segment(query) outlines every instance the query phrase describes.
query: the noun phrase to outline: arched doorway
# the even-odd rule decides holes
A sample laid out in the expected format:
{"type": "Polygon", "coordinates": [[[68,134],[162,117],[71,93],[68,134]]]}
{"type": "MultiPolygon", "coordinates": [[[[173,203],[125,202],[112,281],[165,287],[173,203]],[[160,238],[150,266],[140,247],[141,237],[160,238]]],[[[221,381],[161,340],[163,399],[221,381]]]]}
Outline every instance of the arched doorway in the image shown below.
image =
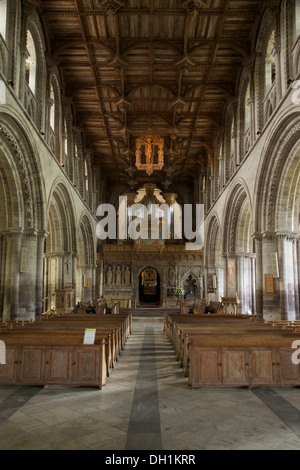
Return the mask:
{"type": "Polygon", "coordinates": [[[161,300],[160,291],[160,278],[159,274],[155,269],[151,267],[147,267],[140,273],[139,280],[139,301],[141,305],[147,305],[152,306],[159,305],[161,300]]]}

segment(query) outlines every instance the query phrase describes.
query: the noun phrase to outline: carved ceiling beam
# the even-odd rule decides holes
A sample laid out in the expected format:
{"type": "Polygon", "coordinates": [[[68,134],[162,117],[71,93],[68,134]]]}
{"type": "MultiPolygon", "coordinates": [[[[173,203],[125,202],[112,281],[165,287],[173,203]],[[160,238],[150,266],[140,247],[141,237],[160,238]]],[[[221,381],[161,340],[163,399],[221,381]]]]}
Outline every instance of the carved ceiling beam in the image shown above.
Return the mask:
{"type": "Polygon", "coordinates": [[[184,0],[183,3],[183,7],[187,8],[190,12],[198,12],[202,10],[204,8],[202,7],[207,7],[207,1],[205,0],[184,0]]]}
{"type": "Polygon", "coordinates": [[[110,135],[108,129],[108,125],[104,113],[102,96],[101,91],[101,84],[98,77],[97,70],[96,61],[92,49],[91,45],[88,44],[89,40],[89,35],[85,20],[81,13],[85,10],[82,4],[82,0],[75,0],[80,20],[80,26],[83,39],[86,46],[86,49],[96,88],[97,99],[98,103],[99,111],[101,112],[102,118],[104,125],[105,133],[110,149],[113,159],[115,167],[116,172],[116,176],[119,182],[119,177],[118,166],[114,154],[114,146],[110,135]]]}
{"type": "Polygon", "coordinates": [[[125,2],[120,0],[99,0],[98,2],[98,6],[104,9],[108,15],[115,15],[120,8],[125,6],[125,2]]]}
{"type": "MultiPolygon", "coordinates": [[[[218,48],[220,41],[222,35],[225,18],[226,13],[230,6],[230,0],[223,0],[223,13],[218,19],[218,23],[216,27],[216,31],[215,35],[214,44],[211,54],[211,59],[209,67],[209,70],[207,70],[204,80],[204,85],[203,85],[197,110],[192,127],[191,136],[186,155],[188,156],[190,152],[192,146],[197,124],[198,117],[202,110],[202,106],[204,95],[207,89],[210,79],[211,73],[215,66],[215,62],[218,48]]],[[[185,166],[186,159],[182,166],[185,166]]]]}
{"type": "MultiPolygon", "coordinates": [[[[198,15],[203,17],[207,16],[212,17],[223,15],[228,18],[245,18],[246,14],[249,18],[252,14],[254,17],[257,13],[257,9],[233,9],[224,12],[221,8],[205,8],[198,11],[198,15]]],[[[186,9],[176,9],[158,8],[153,10],[153,15],[160,16],[182,16],[186,13],[186,9]]],[[[77,10],[61,10],[57,11],[47,10],[45,7],[43,13],[50,17],[78,17],[79,15],[77,10]]],[[[123,8],[120,14],[129,16],[134,14],[135,15],[151,15],[151,10],[144,8],[123,8]]],[[[90,9],[86,8],[85,10],[81,12],[81,16],[103,16],[103,10],[97,9],[90,9]]]]}

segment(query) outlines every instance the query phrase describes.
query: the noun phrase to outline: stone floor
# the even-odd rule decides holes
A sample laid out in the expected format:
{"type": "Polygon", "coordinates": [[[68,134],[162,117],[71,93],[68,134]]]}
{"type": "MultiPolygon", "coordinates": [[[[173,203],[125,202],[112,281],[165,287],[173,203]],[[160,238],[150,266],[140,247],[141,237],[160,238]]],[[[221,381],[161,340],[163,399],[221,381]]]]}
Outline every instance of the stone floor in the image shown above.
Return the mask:
{"type": "Polygon", "coordinates": [[[168,341],[163,332],[162,318],[146,318],[133,317],[133,332],[104,390],[51,386],[47,388],[0,386],[0,450],[195,450],[300,450],[300,390],[296,388],[257,388],[253,389],[235,388],[204,388],[192,390],[177,363],[168,341]]]}

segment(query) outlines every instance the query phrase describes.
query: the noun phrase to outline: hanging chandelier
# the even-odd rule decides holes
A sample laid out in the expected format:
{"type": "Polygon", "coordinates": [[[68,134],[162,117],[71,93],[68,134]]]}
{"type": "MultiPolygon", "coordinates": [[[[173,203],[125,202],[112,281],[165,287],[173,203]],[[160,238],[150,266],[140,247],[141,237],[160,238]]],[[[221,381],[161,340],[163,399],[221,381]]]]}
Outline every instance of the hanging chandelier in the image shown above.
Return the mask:
{"type": "Polygon", "coordinates": [[[158,135],[153,134],[151,127],[146,134],[137,138],[136,141],[136,166],[138,170],[145,170],[150,177],[154,170],[161,170],[164,165],[164,154],[163,150],[164,144],[164,139],[158,135]]]}

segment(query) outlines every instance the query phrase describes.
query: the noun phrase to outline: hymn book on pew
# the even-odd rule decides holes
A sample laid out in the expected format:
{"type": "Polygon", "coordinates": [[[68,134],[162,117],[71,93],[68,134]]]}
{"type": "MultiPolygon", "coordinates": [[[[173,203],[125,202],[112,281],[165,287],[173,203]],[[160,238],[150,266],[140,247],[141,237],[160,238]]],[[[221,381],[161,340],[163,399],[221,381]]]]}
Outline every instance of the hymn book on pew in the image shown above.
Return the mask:
{"type": "Polygon", "coordinates": [[[95,341],[96,329],[85,329],[84,341],[83,344],[87,345],[91,345],[95,344],[95,341]]]}

